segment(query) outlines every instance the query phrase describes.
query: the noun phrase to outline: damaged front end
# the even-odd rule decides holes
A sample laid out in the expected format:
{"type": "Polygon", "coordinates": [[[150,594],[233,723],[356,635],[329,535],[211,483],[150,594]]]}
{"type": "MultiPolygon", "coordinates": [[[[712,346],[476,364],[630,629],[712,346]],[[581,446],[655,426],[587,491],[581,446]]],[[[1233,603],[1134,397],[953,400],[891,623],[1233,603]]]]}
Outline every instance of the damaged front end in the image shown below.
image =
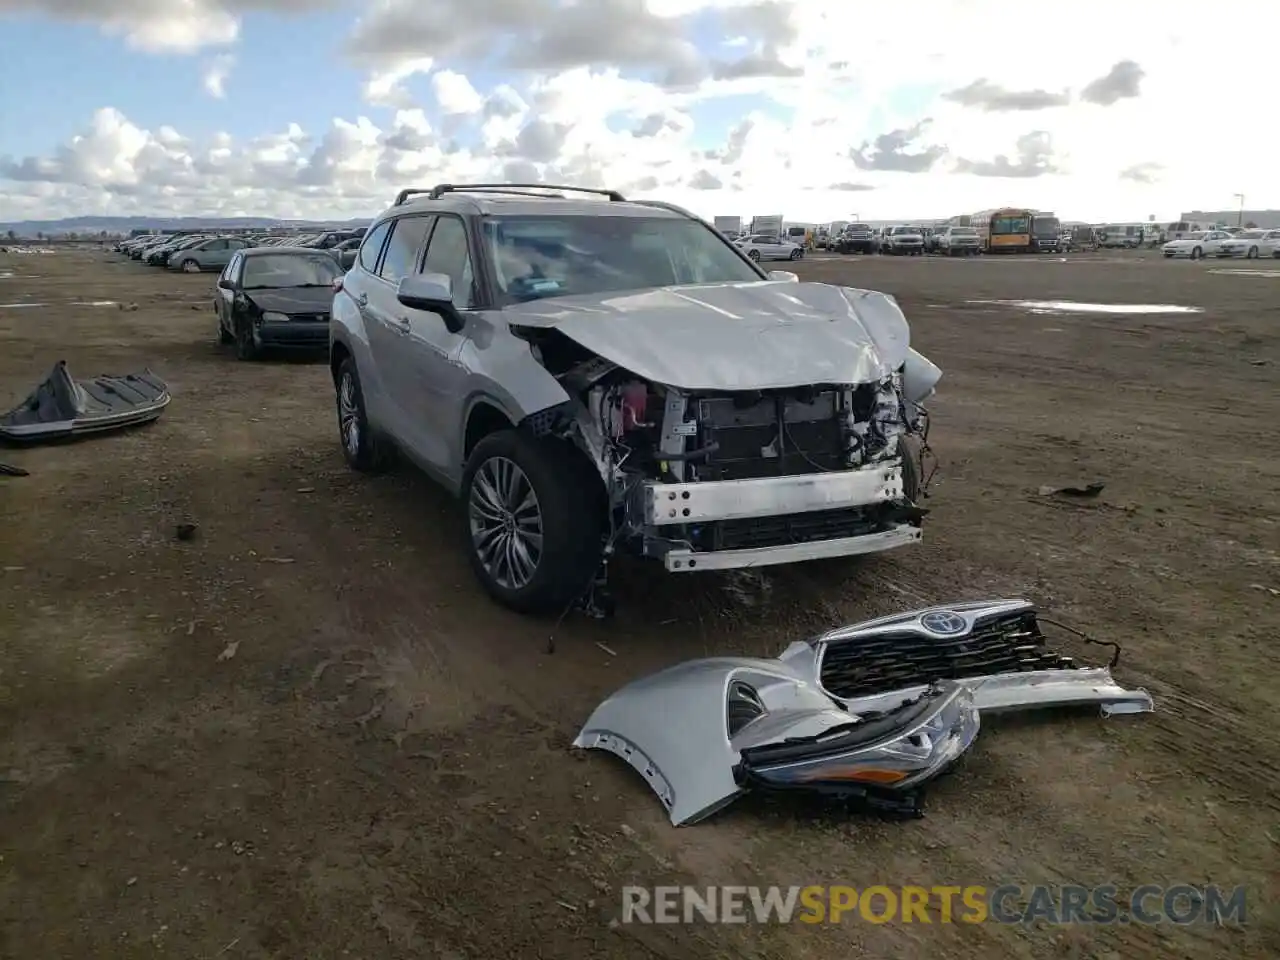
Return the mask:
{"type": "Polygon", "coordinates": [[[1095,704],[1105,715],[1150,712],[1153,702],[1145,691],[1120,688],[1106,667],[1083,667],[1049,650],[1033,605],[1024,600],[1000,600],[925,609],[833,630],[815,639],[792,644],[778,659],[722,658],[688,661],[627,685],[596,707],[574,743],[575,747],[606,750],[625,759],[660,797],[674,825],[693,823],[716,812],[749,789],[801,790],[857,799],[865,806],[894,813],[918,813],[922,788],[952,766],[974,743],[981,713],[1095,704]]]}
{"type": "MultiPolygon", "coordinates": [[[[615,541],[627,542],[637,554],[661,560],[669,572],[734,569],[876,552],[921,540],[922,462],[929,417],[922,405],[942,374],[931,362],[905,345],[906,323],[893,299],[861,290],[857,301],[839,300],[857,321],[859,338],[826,330],[840,322],[829,318],[796,332],[781,318],[743,326],[738,336],[760,341],[784,329],[789,352],[772,371],[760,344],[722,343],[700,369],[692,356],[675,363],[678,344],[669,353],[605,343],[589,349],[590,336],[571,329],[522,329],[540,363],[555,376],[571,399],[561,412],[562,428],[596,464],[608,492],[615,541]],[[836,363],[823,351],[847,358],[841,378],[831,377],[836,363]],[[871,335],[876,323],[892,332],[871,335]]],[[[777,284],[778,291],[824,285],[777,284]]]]}

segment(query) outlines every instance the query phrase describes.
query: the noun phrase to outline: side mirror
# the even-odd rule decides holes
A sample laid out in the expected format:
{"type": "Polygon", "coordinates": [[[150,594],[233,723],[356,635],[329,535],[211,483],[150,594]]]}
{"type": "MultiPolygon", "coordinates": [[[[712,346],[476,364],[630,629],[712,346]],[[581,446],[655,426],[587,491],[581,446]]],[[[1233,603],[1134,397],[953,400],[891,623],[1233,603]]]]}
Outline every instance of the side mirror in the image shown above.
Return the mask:
{"type": "Polygon", "coordinates": [[[225,278],[220,278],[217,282],[217,287],[223,290],[234,291],[234,286],[230,280],[225,278]]]}
{"type": "Polygon", "coordinates": [[[451,278],[445,274],[426,273],[407,276],[400,281],[397,291],[397,300],[408,308],[439,314],[451,333],[459,333],[464,325],[463,319],[454,303],[451,278]]]}
{"type": "Polygon", "coordinates": [[[799,276],[793,272],[780,270],[775,270],[767,272],[768,279],[772,281],[787,282],[799,282],[799,276]]]}

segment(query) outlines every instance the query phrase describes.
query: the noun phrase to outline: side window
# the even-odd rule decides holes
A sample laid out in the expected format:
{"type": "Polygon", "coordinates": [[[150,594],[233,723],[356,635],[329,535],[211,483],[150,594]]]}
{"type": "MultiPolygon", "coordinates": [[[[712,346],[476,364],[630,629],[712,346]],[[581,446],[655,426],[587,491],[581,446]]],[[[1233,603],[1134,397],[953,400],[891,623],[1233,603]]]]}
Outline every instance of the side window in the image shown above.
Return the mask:
{"type": "Polygon", "coordinates": [[[220,275],[220,279],[230,279],[234,278],[237,267],[241,258],[239,254],[235,254],[230,260],[220,275]]]}
{"type": "Polygon", "coordinates": [[[465,227],[461,219],[453,216],[440,216],[425,255],[421,272],[445,274],[451,278],[455,306],[465,309],[474,304],[474,280],[465,227]]]}
{"type": "Polygon", "coordinates": [[[434,218],[430,216],[405,216],[392,221],[391,236],[379,272],[381,278],[393,284],[397,283],[406,275],[412,272],[420,249],[429,231],[434,218]]]}
{"type": "Polygon", "coordinates": [[[391,221],[386,221],[366,233],[358,257],[359,264],[362,268],[371,273],[375,271],[379,254],[384,241],[391,225],[391,221]]]}
{"type": "Polygon", "coordinates": [[[202,248],[207,251],[224,251],[228,249],[230,243],[225,239],[216,239],[206,243],[202,248]]]}
{"type": "Polygon", "coordinates": [[[245,241],[238,239],[227,241],[229,250],[238,250],[243,249],[246,245],[245,241]]]}

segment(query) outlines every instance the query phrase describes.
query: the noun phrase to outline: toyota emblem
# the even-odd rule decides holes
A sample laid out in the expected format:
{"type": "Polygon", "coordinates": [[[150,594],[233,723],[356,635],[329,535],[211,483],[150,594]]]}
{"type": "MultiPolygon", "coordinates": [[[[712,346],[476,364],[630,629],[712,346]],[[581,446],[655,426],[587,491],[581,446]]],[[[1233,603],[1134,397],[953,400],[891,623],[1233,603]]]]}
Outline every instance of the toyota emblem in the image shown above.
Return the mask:
{"type": "Polygon", "coordinates": [[[965,632],[968,627],[968,622],[957,613],[947,610],[939,610],[924,614],[919,620],[924,629],[933,634],[941,636],[951,636],[965,632]]]}

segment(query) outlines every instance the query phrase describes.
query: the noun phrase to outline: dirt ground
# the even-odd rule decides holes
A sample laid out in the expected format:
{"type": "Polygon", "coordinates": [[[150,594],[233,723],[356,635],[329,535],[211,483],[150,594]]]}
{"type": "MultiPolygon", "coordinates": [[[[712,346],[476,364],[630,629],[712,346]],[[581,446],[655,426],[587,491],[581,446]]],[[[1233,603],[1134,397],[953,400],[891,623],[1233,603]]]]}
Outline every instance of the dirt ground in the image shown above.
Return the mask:
{"type": "Polygon", "coordinates": [[[1153,254],[973,260],[817,258],[798,267],[803,276],[893,292],[912,319],[914,343],[946,371],[932,409],[938,466],[923,546],[858,563],[807,565],[751,577],[665,577],[644,566],[617,572],[620,609],[614,621],[566,620],[548,654],[550,624],[509,615],[482,597],[459,548],[459,514],[444,495],[406,467],[374,480],[348,472],[340,456],[326,365],[299,357],[244,365],[214,344],[213,277],[167,274],[98,250],[0,258],[0,397],[16,403],[59,358],[81,375],[151,368],[169,380],[174,400],[160,422],[127,434],[0,455],[31,473],[0,482],[0,956],[224,958],[763,957],[1028,958],[1259,957],[1280,955],[1280,724],[1280,430],[1280,277],[1214,274],[1223,264],[1166,263],[1153,254]],[[789,641],[834,624],[935,602],[1009,595],[1031,597],[1058,619],[1126,646],[1119,678],[1154,693],[1156,714],[1104,721],[1093,715],[988,723],[971,757],[930,793],[925,819],[895,824],[750,797],[705,824],[674,830],[636,774],[606,756],[579,756],[567,746],[594,704],[623,682],[678,659],[728,651],[773,655],[789,641]],[[1249,925],[1061,927],[847,922],[839,926],[613,926],[624,884],[986,884],[1245,884],[1249,925]],[[1202,306],[1192,315],[1052,315],[985,301],[1024,298],[1202,306]],[[1040,496],[1040,486],[1105,481],[1096,501],[1040,496]],[[173,535],[184,521],[200,528],[189,542],[173,535]]]}

